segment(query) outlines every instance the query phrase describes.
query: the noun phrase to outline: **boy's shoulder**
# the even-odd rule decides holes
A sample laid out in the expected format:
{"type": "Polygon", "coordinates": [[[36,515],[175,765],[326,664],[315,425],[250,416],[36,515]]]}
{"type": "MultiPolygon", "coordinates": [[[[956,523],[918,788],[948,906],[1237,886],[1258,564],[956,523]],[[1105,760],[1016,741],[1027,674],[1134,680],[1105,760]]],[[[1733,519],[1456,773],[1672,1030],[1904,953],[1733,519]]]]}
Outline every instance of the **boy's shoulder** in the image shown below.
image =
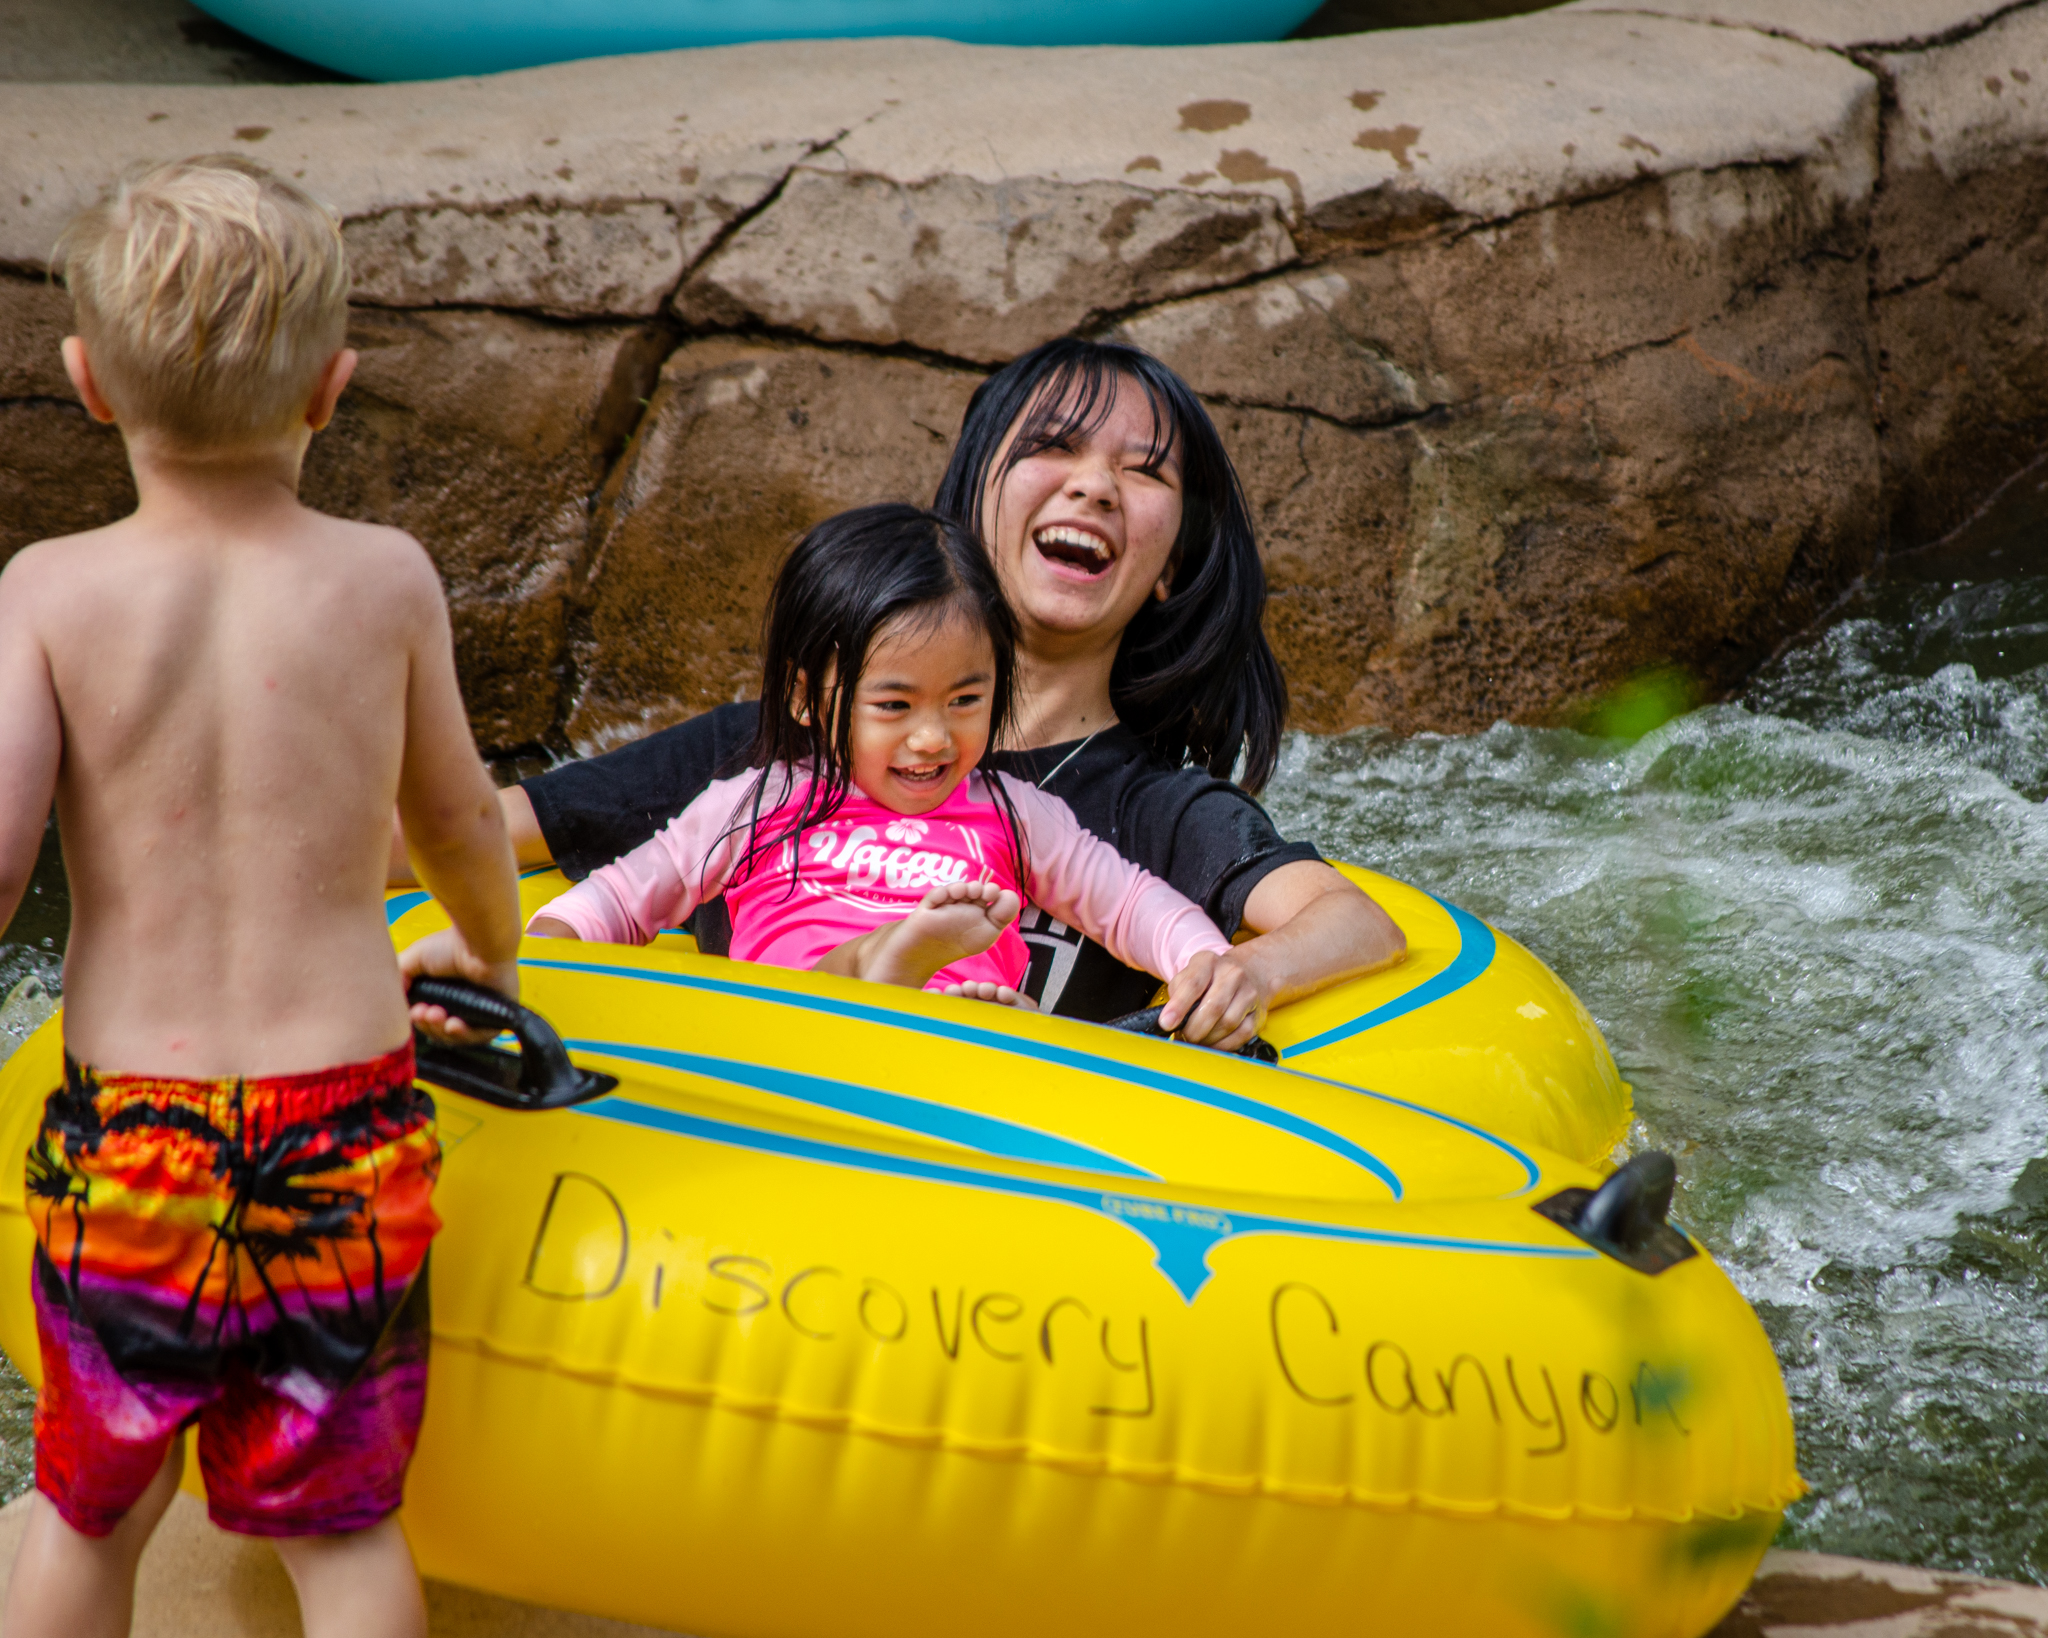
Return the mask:
{"type": "Polygon", "coordinates": [[[374,632],[385,642],[407,647],[424,642],[434,647],[445,641],[447,618],[445,595],[437,567],[423,545],[402,529],[313,513],[307,519],[310,535],[303,561],[308,578],[303,591],[293,593],[305,617],[317,627],[330,618],[343,620],[358,644],[374,632]]]}
{"type": "Polygon", "coordinates": [[[389,559],[394,567],[401,565],[432,574],[432,561],[423,545],[403,529],[394,526],[338,516],[301,505],[299,513],[308,535],[324,548],[341,547],[353,556],[368,558],[380,555],[389,559]]]}
{"type": "Polygon", "coordinates": [[[0,608],[21,612],[63,592],[69,585],[90,582],[101,574],[106,559],[124,549],[120,522],[64,536],[46,538],[19,548],[0,568],[0,608]]]}
{"type": "Polygon", "coordinates": [[[337,517],[327,513],[309,512],[323,535],[322,548],[340,548],[333,562],[362,577],[365,583],[406,595],[429,594],[438,605],[442,595],[439,573],[427,549],[405,530],[391,526],[337,517]]]}
{"type": "MultiPolygon", "coordinates": [[[[374,597],[440,608],[443,596],[439,573],[425,547],[402,529],[342,518],[305,509],[302,546],[319,555],[314,559],[374,597]]],[[[16,551],[0,569],[0,596],[19,607],[25,602],[62,594],[68,587],[105,587],[108,570],[124,559],[135,558],[140,568],[156,551],[149,532],[133,516],[95,529],[37,541],[16,551]]]]}

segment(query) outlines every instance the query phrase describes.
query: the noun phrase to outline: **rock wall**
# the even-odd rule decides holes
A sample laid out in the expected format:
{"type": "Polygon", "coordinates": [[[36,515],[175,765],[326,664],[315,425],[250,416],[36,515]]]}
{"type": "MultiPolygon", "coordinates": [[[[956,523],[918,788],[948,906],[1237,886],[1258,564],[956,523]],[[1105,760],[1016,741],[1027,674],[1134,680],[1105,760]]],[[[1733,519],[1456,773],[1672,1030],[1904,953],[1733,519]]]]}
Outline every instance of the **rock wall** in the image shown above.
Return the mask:
{"type": "Polygon", "coordinates": [[[1160,353],[1212,404],[1257,508],[1274,587],[1271,623],[1305,725],[1469,729],[1502,717],[1557,721],[1642,668],[1675,663],[1722,688],[1820,610],[1884,548],[1924,544],[1966,517],[2048,440],[2040,229],[2048,180],[2048,0],[2005,7],[1941,0],[1686,0],[1576,5],[1492,23],[1236,48],[1011,51],[914,40],[776,44],[625,59],[423,86],[11,87],[0,105],[0,550],[116,514],[131,498],[117,440],[84,420],[55,361],[66,310],[42,263],[62,221],[131,160],[233,147],[298,177],[342,211],[355,268],[360,375],[306,473],[315,503],[407,526],[436,554],[455,610],[465,686],[482,743],[600,748],[749,689],[761,595],[790,536],[840,506],[931,493],[967,397],[986,370],[1051,333],[1120,335],[1160,353]]]}
{"type": "MultiPolygon", "coordinates": [[[[1877,80],[1882,100],[1880,166],[1869,217],[1869,347],[1874,361],[1887,538],[1895,551],[1926,544],[1953,531],[2048,445],[2048,65],[2048,6],[1963,0],[1654,0],[1642,9],[1731,28],[1764,30],[1852,61],[1877,80]]],[[[1578,0],[1566,12],[1624,11],[1614,0],[1578,0]]]]}

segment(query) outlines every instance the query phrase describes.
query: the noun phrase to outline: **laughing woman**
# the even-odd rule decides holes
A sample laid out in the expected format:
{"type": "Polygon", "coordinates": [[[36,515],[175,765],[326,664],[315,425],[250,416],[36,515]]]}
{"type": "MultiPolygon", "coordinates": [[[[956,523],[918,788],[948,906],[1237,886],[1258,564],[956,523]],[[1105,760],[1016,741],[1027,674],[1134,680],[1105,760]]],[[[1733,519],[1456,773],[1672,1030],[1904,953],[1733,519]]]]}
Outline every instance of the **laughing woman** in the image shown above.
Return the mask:
{"type": "MultiPolygon", "coordinates": [[[[1249,979],[1226,1012],[1205,1002],[1183,1021],[1170,1008],[1160,1021],[1197,1043],[1226,1044],[1259,1029],[1268,1008],[1402,958],[1405,940],[1381,908],[1323,861],[1312,844],[1283,841],[1254,797],[1274,769],[1286,710],[1286,687],[1261,625],[1267,589],[1244,496],[1212,421],[1184,381],[1148,354],[1120,345],[1065,339],[1043,344],[996,373],[975,392],[934,505],[976,531],[993,558],[1020,625],[1017,727],[987,763],[1065,800],[1083,825],[1203,907],[1227,936],[1252,933],[1226,957],[1249,979]]],[[[555,862],[576,879],[647,840],[752,747],[758,705],[724,706],[612,752],[539,775],[501,794],[522,866],[555,862]]],[[[1030,912],[1022,929],[1032,956],[1026,989],[1046,1011],[1101,1021],[1146,1005],[1157,984],[1075,932],[1030,912]]],[[[730,934],[715,903],[695,923],[701,948],[723,954],[730,934]]]]}

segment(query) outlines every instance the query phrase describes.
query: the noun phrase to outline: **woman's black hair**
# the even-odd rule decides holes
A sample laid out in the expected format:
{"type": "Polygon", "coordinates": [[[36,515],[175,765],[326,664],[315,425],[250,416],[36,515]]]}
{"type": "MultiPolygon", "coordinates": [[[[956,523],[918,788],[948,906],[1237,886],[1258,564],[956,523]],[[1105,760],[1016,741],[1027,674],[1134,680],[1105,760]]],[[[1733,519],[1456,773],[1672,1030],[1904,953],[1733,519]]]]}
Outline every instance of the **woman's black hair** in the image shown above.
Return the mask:
{"type": "Polygon", "coordinates": [[[1151,461],[1173,454],[1182,475],[1182,521],[1171,559],[1170,595],[1163,603],[1149,598],[1123,631],[1109,690],[1117,715],[1173,767],[1191,761],[1227,780],[1242,756],[1244,786],[1258,792],[1274,770],[1287,709],[1286,684],[1261,625],[1268,590],[1249,511],[1235,470],[1207,411],[1180,377],[1147,352],[1122,344],[1063,337],[1040,345],[990,376],[975,392],[934,504],[939,512],[962,520],[983,540],[992,536],[992,520],[984,517],[984,496],[1023,459],[1087,435],[1109,415],[1118,386],[1132,382],[1145,393],[1153,415],[1151,461]]]}
{"type": "MultiPolygon", "coordinates": [[[[932,631],[959,614],[987,633],[994,655],[989,743],[993,746],[1010,724],[1013,710],[1017,625],[992,563],[976,536],[944,516],[906,504],[886,503],[845,511],[815,526],[796,543],[778,572],[763,620],[763,667],[758,724],[748,764],[764,770],[751,795],[749,818],[733,827],[751,836],[739,868],[750,871],[783,842],[828,819],[844,804],[851,782],[852,695],[877,637],[893,622],[908,616],[910,631],[932,631]],[[784,795],[767,792],[768,769],[809,765],[813,777],[792,820],[766,836],[760,822],[764,805],[779,806],[784,795]]],[[[1019,881],[1026,877],[1017,815],[999,779],[985,781],[1011,833],[1019,881]]]]}

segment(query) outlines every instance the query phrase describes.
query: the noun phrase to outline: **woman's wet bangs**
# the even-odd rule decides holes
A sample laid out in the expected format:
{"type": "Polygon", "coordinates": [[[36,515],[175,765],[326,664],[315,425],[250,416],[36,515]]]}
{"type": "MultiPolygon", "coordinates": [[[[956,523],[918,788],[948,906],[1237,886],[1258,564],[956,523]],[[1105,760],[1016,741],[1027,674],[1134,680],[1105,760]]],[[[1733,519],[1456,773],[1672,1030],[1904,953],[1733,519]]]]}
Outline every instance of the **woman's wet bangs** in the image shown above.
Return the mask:
{"type": "Polygon", "coordinates": [[[1037,385],[1009,447],[992,478],[998,484],[1022,461],[1046,450],[1083,440],[1094,433],[1112,412],[1119,389],[1126,385],[1138,387],[1146,396],[1153,424],[1145,465],[1154,467],[1165,461],[1183,439],[1172,406],[1156,385],[1097,353],[1061,359],[1037,385]]]}

